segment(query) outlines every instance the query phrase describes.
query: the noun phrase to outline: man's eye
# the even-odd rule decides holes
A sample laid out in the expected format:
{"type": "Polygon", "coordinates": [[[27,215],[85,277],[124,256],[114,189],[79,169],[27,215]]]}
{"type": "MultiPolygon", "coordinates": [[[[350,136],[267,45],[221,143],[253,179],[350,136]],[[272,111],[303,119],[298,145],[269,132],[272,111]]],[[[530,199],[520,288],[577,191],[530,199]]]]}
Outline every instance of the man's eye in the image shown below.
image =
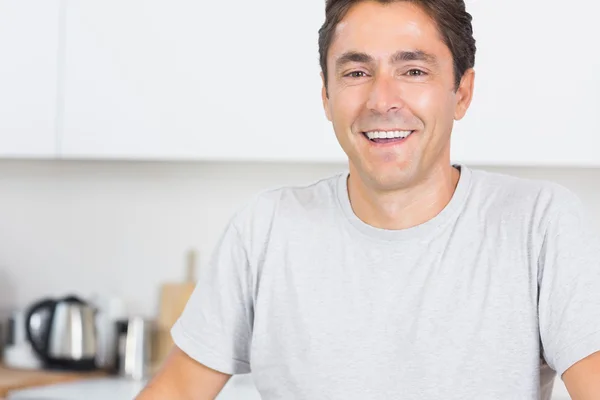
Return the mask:
{"type": "Polygon", "coordinates": [[[362,71],[353,71],[345,75],[347,77],[358,78],[363,77],[367,76],[365,75],[367,74],[362,71]]]}
{"type": "Polygon", "coordinates": [[[423,71],[418,69],[412,69],[407,72],[407,74],[408,76],[417,77],[423,76],[427,74],[423,71]]]}

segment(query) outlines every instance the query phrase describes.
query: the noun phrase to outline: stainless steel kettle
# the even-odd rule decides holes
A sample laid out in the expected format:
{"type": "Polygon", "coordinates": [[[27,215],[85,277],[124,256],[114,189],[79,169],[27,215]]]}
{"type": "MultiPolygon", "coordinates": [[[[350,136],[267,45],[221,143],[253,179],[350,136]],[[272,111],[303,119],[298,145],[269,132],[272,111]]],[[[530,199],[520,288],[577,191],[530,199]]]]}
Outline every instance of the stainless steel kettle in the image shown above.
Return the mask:
{"type": "Polygon", "coordinates": [[[27,337],[33,348],[44,364],[46,368],[83,371],[96,369],[97,341],[95,321],[95,310],[85,302],[73,295],[59,300],[47,299],[31,306],[27,313],[26,322],[27,337]]]}

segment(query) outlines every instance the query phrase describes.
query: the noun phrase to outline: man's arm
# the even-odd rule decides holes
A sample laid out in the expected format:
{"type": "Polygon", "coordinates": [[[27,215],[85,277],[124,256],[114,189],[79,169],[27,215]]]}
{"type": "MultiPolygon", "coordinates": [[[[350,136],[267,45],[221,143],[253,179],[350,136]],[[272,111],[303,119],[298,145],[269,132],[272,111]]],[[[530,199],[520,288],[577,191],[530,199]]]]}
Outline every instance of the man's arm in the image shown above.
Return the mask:
{"type": "Polygon", "coordinates": [[[600,399],[600,352],[597,352],[576,363],[565,372],[562,377],[566,387],[570,395],[573,400],[593,400],[600,399]]]}
{"type": "Polygon", "coordinates": [[[195,361],[177,347],[175,346],[159,373],[154,377],[135,400],[165,400],[169,399],[188,400],[214,400],[231,376],[211,369],[195,361]]]}

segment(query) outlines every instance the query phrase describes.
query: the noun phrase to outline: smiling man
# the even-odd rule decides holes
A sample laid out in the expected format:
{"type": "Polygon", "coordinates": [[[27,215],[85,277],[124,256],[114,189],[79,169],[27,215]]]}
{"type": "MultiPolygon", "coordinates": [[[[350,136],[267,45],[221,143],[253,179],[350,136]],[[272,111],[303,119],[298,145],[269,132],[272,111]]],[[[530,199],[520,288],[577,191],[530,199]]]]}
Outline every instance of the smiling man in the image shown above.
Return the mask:
{"type": "Polygon", "coordinates": [[[574,400],[600,399],[600,242],[575,194],[558,185],[494,174],[450,163],[450,143],[454,121],[465,117],[474,89],[475,44],[469,15],[462,0],[367,1],[329,0],[319,40],[323,83],[322,98],[325,111],[350,162],[348,171],[304,187],[286,187],[261,193],[232,217],[180,320],[171,330],[176,347],[166,364],[138,399],[214,399],[231,375],[251,372],[263,399],[383,399],[487,399],[549,399],[554,376],[562,376],[574,400]]]}

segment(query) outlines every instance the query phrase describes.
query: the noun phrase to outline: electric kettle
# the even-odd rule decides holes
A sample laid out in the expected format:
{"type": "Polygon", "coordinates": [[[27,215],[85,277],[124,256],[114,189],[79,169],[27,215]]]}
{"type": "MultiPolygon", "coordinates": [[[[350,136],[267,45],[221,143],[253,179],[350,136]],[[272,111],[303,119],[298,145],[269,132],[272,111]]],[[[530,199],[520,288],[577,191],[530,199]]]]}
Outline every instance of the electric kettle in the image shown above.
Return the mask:
{"type": "Polygon", "coordinates": [[[46,368],[83,371],[96,369],[97,341],[95,321],[95,310],[85,302],[73,295],[59,300],[46,299],[31,306],[27,313],[26,322],[27,337],[33,349],[37,354],[46,368]]]}

